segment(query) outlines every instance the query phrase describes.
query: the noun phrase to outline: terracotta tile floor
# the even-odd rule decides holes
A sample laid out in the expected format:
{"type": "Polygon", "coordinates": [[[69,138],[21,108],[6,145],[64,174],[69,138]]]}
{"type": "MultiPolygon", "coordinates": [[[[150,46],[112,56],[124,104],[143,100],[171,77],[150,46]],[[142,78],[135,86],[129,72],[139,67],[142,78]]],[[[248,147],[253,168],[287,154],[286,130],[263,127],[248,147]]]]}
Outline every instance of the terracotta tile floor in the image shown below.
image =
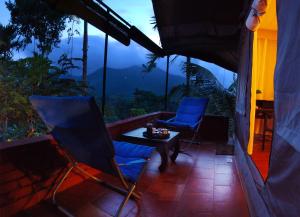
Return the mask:
{"type": "MultiPolygon", "coordinates": [[[[180,154],[175,164],[170,164],[168,169],[163,173],[159,173],[157,168],[160,163],[160,158],[158,154],[155,154],[149,163],[145,172],[139,183],[138,189],[143,193],[142,200],[137,202],[130,200],[126,207],[122,213],[122,217],[249,217],[247,204],[237,174],[234,162],[234,156],[215,155],[215,145],[207,143],[199,146],[190,147],[187,151],[192,154],[192,157],[180,154]]],[[[68,208],[70,212],[79,217],[88,217],[99,216],[104,217],[114,215],[123,197],[117,193],[113,192],[102,187],[91,181],[85,181],[85,182],[63,192],[58,195],[58,201],[68,208]]],[[[44,202],[28,211],[28,216],[35,217],[58,217],[65,216],[47,202],[44,202]]]]}
{"type": "Polygon", "coordinates": [[[269,161],[271,149],[271,137],[267,137],[265,144],[265,148],[266,149],[262,150],[262,142],[261,138],[257,137],[255,137],[253,151],[253,153],[251,157],[258,169],[264,180],[268,177],[267,176],[269,168],[269,161]]]}

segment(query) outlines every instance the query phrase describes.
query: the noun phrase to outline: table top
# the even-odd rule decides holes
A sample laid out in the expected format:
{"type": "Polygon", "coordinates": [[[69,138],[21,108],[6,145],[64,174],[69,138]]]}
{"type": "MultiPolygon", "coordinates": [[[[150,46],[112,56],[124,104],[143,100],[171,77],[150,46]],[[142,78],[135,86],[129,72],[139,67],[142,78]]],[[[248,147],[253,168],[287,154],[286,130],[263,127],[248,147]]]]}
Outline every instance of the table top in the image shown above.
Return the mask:
{"type": "Polygon", "coordinates": [[[173,131],[169,131],[170,133],[170,137],[166,139],[151,139],[144,136],[143,137],[143,132],[147,131],[146,130],[146,128],[137,128],[137,129],[127,132],[121,135],[123,136],[131,138],[146,140],[151,141],[165,142],[167,143],[179,135],[179,132],[173,131]]]}

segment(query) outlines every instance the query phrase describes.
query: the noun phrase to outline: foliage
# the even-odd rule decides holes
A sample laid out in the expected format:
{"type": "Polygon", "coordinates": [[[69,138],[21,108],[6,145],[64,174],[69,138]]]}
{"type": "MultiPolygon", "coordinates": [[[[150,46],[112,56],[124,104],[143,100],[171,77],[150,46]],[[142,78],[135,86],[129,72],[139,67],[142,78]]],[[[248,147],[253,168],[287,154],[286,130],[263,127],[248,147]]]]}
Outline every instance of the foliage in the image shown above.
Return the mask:
{"type": "Polygon", "coordinates": [[[147,114],[147,113],[144,108],[131,108],[130,111],[131,116],[137,116],[147,114]]]}
{"type": "Polygon", "coordinates": [[[155,111],[162,110],[164,97],[155,95],[155,94],[150,91],[147,91],[136,89],[134,93],[134,99],[133,104],[134,102],[134,108],[142,108],[148,113],[155,111]]]}
{"type": "Polygon", "coordinates": [[[181,68],[182,72],[191,74],[188,76],[193,77],[194,77],[198,74],[206,71],[210,71],[205,68],[195,63],[192,63],[187,61],[182,63],[182,67],[181,68]]]}
{"type": "Polygon", "coordinates": [[[153,25],[152,29],[153,27],[153,30],[157,30],[158,26],[157,25],[156,17],[154,16],[152,16],[150,22],[151,25],[153,25]]]}
{"type": "Polygon", "coordinates": [[[12,25],[8,25],[4,26],[5,25],[0,24],[0,60],[7,60],[11,59],[12,55],[12,51],[14,48],[18,48],[20,47],[20,43],[16,39],[17,35],[16,30],[12,25]]]}
{"type": "Polygon", "coordinates": [[[40,0],[18,0],[12,1],[10,0],[6,2],[6,5],[11,14],[11,24],[16,30],[19,36],[19,40],[25,48],[26,45],[31,43],[33,38],[38,40],[37,48],[40,50],[43,56],[49,54],[54,46],[57,46],[60,41],[61,32],[66,28],[66,20],[72,21],[73,17],[72,16],[63,14],[53,9],[48,5],[46,1],[40,0]]]}
{"type": "MultiPolygon", "coordinates": [[[[207,69],[194,63],[191,63],[191,58],[189,57],[188,56],[186,61],[182,63],[181,71],[185,74],[186,80],[186,86],[184,92],[185,92],[184,95],[189,95],[190,91],[190,84],[191,78],[195,76],[198,73],[207,69]]],[[[142,71],[147,73],[150,72],[155,68],[156,68],[156,64],[157,60],[162,58],[153,53],[150,53],[146,55],[148,60],[147,63],[142,65],[142,66],[144,70],[142,71]]],[[[178,57],[178,55],[173,55],[175,56],[171,59],[170,63],[173,63],[178,57]]]]}
{"type": "Polygon", "coordinates": [[[156,62],[160,57],[153,53],[148,53],[147,55],[147,59],[148,59],[147,63],[142,65],[143,69],[144,69],[143,72],[149,72],[153,70],[155,67],[156,69],[156,62]]]}
{"type": "Polygon", "coordinates": [[[237,78],[235,73],[233,76],[233,83],[228,87],[228,91],[234,95],[236,95],[237,87],[237,78]]]}
{"type": "MultiPolygon", "coordinates": [[[[229,135],[233,134],[233,122],[235,107],[235,92],[236,82],[234,82],[227,90],[221,85],[213,74],[213,73],[202,67],[198,67],[199,71],[196,73],[195,78],[191,83],[189,96],[209,98],[209,102],[206,110],[206,114],[220,116],[224,116],[229,118],[229,135]]],[[[169,109],[172,111],[176,111],[178,105],[184,96],[186,96],[186,85],[179,85],[171,89],[169,96],[169,109]]],[[[197,68],[197,66],[194,67],[197,68]]]]}
{"type": "MultiPolygon", "coordinates": [[[[147,63],[142,65],[142,66],[144,70],[142,71],[147,73],[150,72],[155,68],[156,68],[156,63],[161,57],[162,59],[162,57],[155,55],[157,54],[152,53],[148,53],[146,56],[147,60],[148,59],[147,63]]],[[[174,55],[172,59],[171,57],[170,63],[173,63],[178,57],[178,55],[174,55]]]]}
{"type": "Polygon", "coordinates": [[[0,98],[2,105],[0,108],[0,135],[2,135],[2,139],[15,138],[39,134],[45,131],[45,128],[32,109],[28,99],[29,95],[81,95],[84,87],[81,83],[70,79],[64,79],[62,76],[66,75],[68,69],[72,68],[69,61],[67,65],[65,60],[61,60],[59,66],[53,66],[50,60],[40,55],[35,54],[34,56],[16,61],[6,61],[0,69],[0,98]]]}
{"type": "MultiPolygon", "coordinates": [[[[206,69],[193,63],[193,69],[197,69],[200,71],[195,70],[194,73],[197,73],[193,76],[195,77],[191,84],[191,89],[190,96],[204,97],[208,97],[210,100],[208,105],[207,112],[212,115],[216,115],[233,116],[234,109],[234,105],[232,110],[232,104],[234,104],[235,95],[226,89],[219,83],[217,79],[213,74],[213,73],[206,69]]],[[[186,94],[185,85],[179,85],[171,89],[169,96],[170,103],[176,106],[186,94]]]]}
{"type": "Polygon", "coordinates": [[[129,98],[118,96],[114,96],[108,97],[106,106],[105,111],[105,118],[106,122],[110,122],[123,119],[130,117],[141,115],[161,110],[163,109],[163,96],[158,96],[151,92],[152,91],[147,91],[136,89],[133,95],[133,98],[129,98]]]}

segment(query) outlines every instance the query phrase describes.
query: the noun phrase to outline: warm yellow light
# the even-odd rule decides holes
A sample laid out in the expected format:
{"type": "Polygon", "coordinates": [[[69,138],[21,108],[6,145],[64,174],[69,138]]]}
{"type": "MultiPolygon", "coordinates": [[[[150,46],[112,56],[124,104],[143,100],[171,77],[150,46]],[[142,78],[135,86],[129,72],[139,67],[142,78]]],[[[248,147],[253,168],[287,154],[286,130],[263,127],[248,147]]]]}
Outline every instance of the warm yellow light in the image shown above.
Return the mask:
{"type": "Polygon", "coordinates": [[[250,131],[248,147],[248,153],[251,155],[253,151],[255,121],[256,104],[256,100],[265,100],[274,101],[274,73],[276,61],[277,45],[277,29],[276,6],[276,0],[268,1],[269,6],[266,15],[262,18],[260,28],[254,33],[253,50],[252,75],[251,98],[250,125],[250,131]]]}

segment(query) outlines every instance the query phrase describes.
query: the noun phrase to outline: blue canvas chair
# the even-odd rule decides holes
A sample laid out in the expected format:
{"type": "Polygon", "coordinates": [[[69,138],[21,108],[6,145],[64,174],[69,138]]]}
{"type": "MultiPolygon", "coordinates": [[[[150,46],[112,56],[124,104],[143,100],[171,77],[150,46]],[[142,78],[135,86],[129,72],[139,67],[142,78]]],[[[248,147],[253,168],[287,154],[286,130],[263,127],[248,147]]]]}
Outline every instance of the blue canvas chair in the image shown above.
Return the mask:
{"type": "MultiPolygon", "coordinates": [[[[64,175],[53,190],[52,202],[57,205],[55,196],[59,188],[68,176],[72,170],[76,170],[104,185],[126,195],[118,210],[116,216],[119,216],[123,208],[131,196],[136,199],[140,199],[140,194],[135,191],[137,181],[140,177],[143,170],[154,149],[154,148],[146,146],[133,144],[124,142],[112,141],[105,126],[102,115],[95,102],[94,98],[90,97],[59,97],[31,96],[30,101],[35,109],[51,131],[53,136],[65,151],[69,164],[64,175]],[[118,177],[121,183],[124,188],[119,188],[108,183],[88,173],[79,166],[78,161],[104,172],[118,177]]],[[[58,205],[58,208],[67,214],[66,209],[58,205]]]]}
{"type": "Polygon", "coordinates": [[[180,132],[187,131],[191,131],[193,134],[192,140],[189,140],[192,144],[195,140],[200,127],[201,122],[205,113],[205,112],[209,99],[207,98],[185,97],[184,97],[179,106],[174,117],[168,120],[158,120],[157,123],[167,128],[175,130],[180,132]]]}

